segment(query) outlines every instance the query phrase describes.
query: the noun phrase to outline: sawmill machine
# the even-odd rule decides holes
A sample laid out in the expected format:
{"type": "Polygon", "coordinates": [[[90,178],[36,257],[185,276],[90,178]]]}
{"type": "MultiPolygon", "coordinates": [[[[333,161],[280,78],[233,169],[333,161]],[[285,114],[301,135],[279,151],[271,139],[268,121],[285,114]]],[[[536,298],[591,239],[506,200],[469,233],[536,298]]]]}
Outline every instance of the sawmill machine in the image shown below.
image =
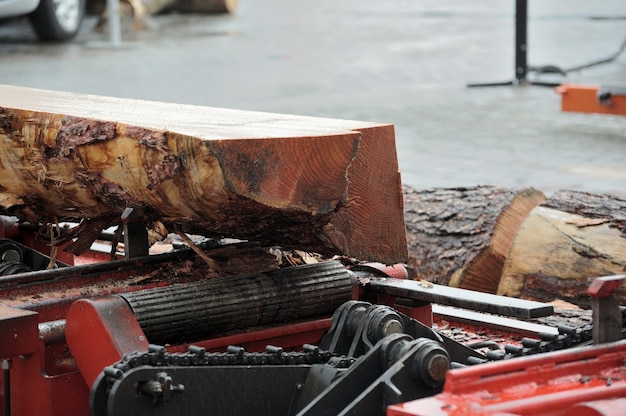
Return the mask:
{"type": "Polygon", "coordinates": [[[404,264],[408,256],[403,200],[393,125],[218,109],[0,86],[0,291],[0,408],[5,416],[240,415],[312,416],[361,415],[623,415],[626,408],[626,344],[622,339],[622,311],[614,295],[625,276],[596,277],[588,290],[594,304],[594,321],[571,325],[536,321],[555,313],[552,305],[439,285],[410,276],[404,264]]]}
{"type": "MultiPolygon", "coordinates": [[[[408,279],[404,267],[333,259],[278,267],[270,270],[210,278],[194,271],[200,263],[196,252],[182,243],[167,253],[102,261],[107,256],[92,249],[72,266],[58,260],[52,269],[49,256],[27,246],[37,240],[34,232],[15,224],[0,240],[1,276],[0,281],[0,355],[4,371],[1,399],[5,415],[184,415],[207,414],[242,415],[327,415],[350,414],[366,415],[545,414],[621,414],[626,397],[625,369],[626,344],[621,341],[621,321],[607,324],[607,316],[615,318],[609,299],[623,276],[595,280],[603,315],[602,332],[595,335],[591,326],[557,328],[529,323],[528,319],[553,314],[552,305],[467,291],[408,279]],[[482,351],[439,332],[442,315],[449,322],[473,321],[474,327],[519,341],[482,351]],[[606,338],[601,344],[589,345],[593,336],[606,338]],[[593,413],[595,408],[612,409],[603,413],[593,413]]],[[[223,252],[233,256],[239,252],[276,255],[279,250],[247,242],[224,243],[208,240],[197,247],[219,260],[223,252]]]]}

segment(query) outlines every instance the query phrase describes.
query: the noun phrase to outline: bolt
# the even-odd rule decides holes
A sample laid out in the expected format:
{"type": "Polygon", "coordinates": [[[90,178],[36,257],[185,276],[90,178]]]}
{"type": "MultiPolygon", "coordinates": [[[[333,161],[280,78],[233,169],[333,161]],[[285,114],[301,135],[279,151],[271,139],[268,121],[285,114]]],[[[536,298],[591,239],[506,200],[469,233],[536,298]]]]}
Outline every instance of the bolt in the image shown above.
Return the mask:
{"type": "Polygon", "coordinates": [[[109,377],[117,379],[121,378],[123,375],[123,371],[117,368],[110,366],[104,368],[104,374],[109,377]]]}
{"type": "Polygon", "coordinates": [[[387,336],[394,333],[402,333],[403,331],[403,326],[401,322],[395,319],[390,319],[383,324],[382,333],[383,331],[384,336],[387,336]]]}
{"type": "Polygon", "coordinates": [[[428,374],[434,381],[439,383],[444,381],[449,367],[449,361],[447,357],[441,354],[434,354],[429,360],[427,364],[427,370],[428,374]]]}

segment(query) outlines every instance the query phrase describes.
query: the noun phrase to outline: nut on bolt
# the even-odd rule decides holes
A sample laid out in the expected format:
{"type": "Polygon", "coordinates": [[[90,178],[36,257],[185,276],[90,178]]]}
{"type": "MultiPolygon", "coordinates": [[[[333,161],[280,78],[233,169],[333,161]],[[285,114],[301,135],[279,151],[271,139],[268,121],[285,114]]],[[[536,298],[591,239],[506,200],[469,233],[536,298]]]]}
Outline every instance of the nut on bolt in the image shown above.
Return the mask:
{"type": "Polygon", "coordinates": [[[425,385],[431,388],[436,388],[442,386],[445,381],[447,373],[450,368],[450,359],[446,350],[438,343],[432,340],[427,340],[417,352],[413,358],[413,370],[418,379],[425,385]]]}

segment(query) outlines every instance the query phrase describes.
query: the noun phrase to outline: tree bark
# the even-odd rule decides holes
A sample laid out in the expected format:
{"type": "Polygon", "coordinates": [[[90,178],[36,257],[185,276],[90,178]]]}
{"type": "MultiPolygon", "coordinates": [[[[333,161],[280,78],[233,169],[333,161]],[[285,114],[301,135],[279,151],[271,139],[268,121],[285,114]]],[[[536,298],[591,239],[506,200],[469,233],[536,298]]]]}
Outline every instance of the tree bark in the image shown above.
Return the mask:
{"type": "MultiPolygon", "coordinates": [[[[504,266],[498,294],[544,301],[561,299],[585,308],[590,308],[590,300],[587,294],[587,289],[593,278],[606,275],[623,274],[626,270],[626,200],[607,195],[598,195],[573,191],[560,191],[548,199],[540,206],[534,209],[522,224],[513,244],[504,266]]],[[[626,299],[624,287],[618,293],[618,297],[623,304],[626,299]]]]}
{"type": "Polygon", "coordinates": [[[126,207],[145,208],[147,222],[180,223],[184,230],[214,237],[228,236],[313,251],[323,254],[342,254],[358,258],[392,263],[406,261],[407,253],[402,192],[396,154],[394,129],[392,125],[232,110],[132,100],[4,86],[0,86],[0,211],[33,222],[49,223],[63,219],[87,219],[100,227],[104,223],[115,224],[126,207]]]}
{"type": "Polygon", "coordinates": [[[410,258],[408,263],[416,277],[442,284],[493,293],[497,290],[504,261],[519,226],[530,210],[545,199],[543,193],[533,189],[513,190],[490,186],[443,189],[417,191],[405,186],[405,210],[410,258]]]}

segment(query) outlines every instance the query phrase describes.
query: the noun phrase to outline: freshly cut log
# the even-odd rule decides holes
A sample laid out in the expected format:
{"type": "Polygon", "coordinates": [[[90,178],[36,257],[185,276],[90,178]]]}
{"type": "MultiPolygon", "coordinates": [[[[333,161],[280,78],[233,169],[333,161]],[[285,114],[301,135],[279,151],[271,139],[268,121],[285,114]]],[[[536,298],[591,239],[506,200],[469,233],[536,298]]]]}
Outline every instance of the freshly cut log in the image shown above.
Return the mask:
{"type": "MultiPolygon", "coordinates": [[[[560,191],[549,198],[542,204],[534,209],[522,224],[513,244],[504,266],[498,294],[542,301],[561,299],[585,308],[590,308],[590,300],[587,294],[587,289],[593,278],[606,275],[623,274],[626,270],[626,200],[611,195],[600,195],[574,191],[560,191]]],[[[623,305],[626,298],[626,292],[623,287],[617,294],[623,305]]]]}
{"type": "Polygon", "coordinates": [[[503,264],[519,226],[530,211],[545,199],[545,194],[532,188],[517,190],[488,186],[461,188],[441,188],[418,191],[405,186],[405,212],[410,258],[408,264],[416,277],[441,284],[492,293],[496,292],[500,279],[503,264]]]}
{"type": "MultiPolygon", "coordinates": [[[[182,230],[215,237],[226,236],[328,254],[340,254],[389,263],[406,261],[408,257],[403,209],[403,198],[396,153],[394,127],[384,124],[243,111],[115,98],[0,85],[0,211],[36,223],[51,223],[65,219],[84,219],[95,228],[117,224],[125,207],[144,208],[146,222],[159,220],[164,224],[180,223],[182,230]]],[[[93,233],[85,232],[85,239],[93,238],[93,233]]]]}

